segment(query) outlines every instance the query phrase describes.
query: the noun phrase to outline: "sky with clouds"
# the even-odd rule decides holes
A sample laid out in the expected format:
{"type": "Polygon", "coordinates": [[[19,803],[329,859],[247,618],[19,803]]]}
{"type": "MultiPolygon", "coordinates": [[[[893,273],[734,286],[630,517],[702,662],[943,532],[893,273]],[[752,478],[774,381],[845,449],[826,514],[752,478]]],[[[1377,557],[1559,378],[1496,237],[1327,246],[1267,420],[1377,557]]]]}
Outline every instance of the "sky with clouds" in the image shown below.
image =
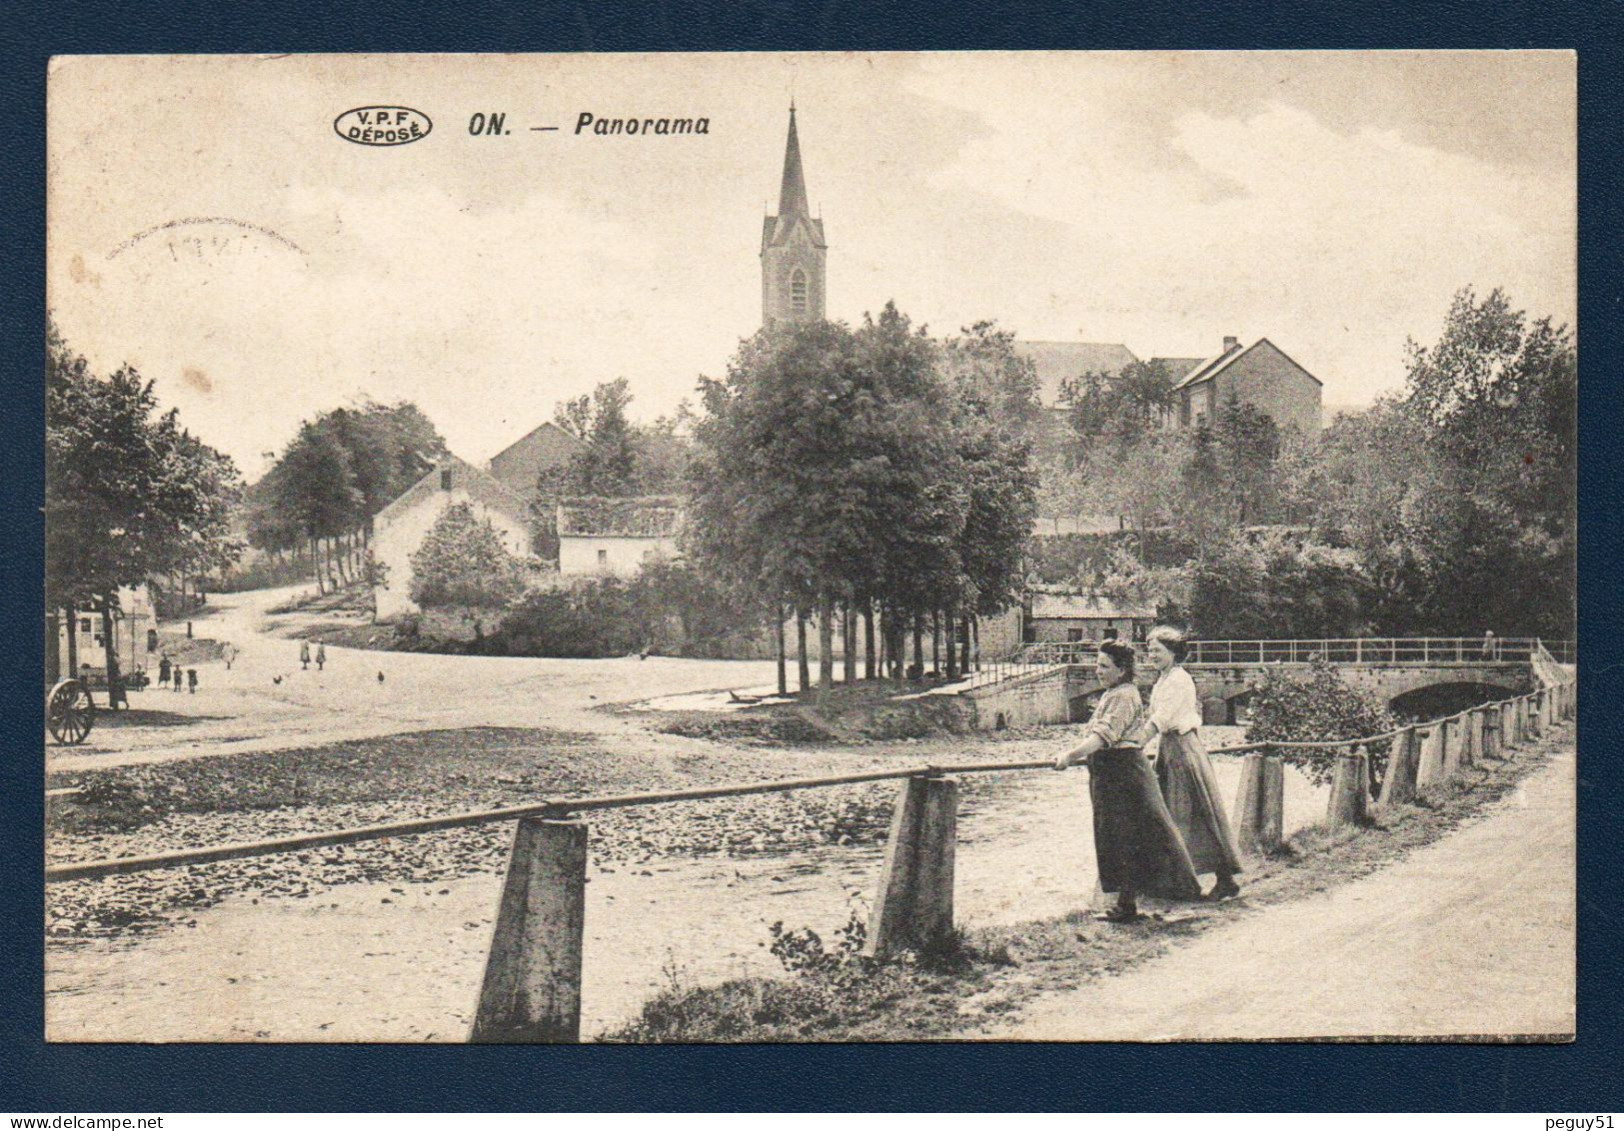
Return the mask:
{"type": "Polygon", "coordinates": [[[1324,381],[1326,402],[1358,405],[1402,384],[1405,338],[1432,341],[1457,289],[1504,287],[1521,308],[1571,323],[1576,311],[1576,68],[1571,53],[1270,53],[150,58],[57,59],[49,79],[48,300],[60,330],[102,370],[133,363],[193,430],[255,477],[306,417],[361,397],[418,402],[464,458],[484,460],[601,380],[628,377],[642,418],[670,411],[760,323],[760,217],[776,205],[789,97],[795,97],[809,193],[829,238],[828,316],[856,321],[888,300],[940,333],[989,317],[1026,338],[1123,342],[1142,357],[1210,355],[1225,336],[1268,337],[1324,381]],[[353,145],[334,134],[332,120],[350,107],[389,104],[421,109],[435,124],[425,140],[391,149],[353,145]],[[572,132],[580,112],[606,117],[707,117],[706,136],[600,137],[572,132]],[[507,136],[470,136],[473,113],[505,112],[507,136]]]}

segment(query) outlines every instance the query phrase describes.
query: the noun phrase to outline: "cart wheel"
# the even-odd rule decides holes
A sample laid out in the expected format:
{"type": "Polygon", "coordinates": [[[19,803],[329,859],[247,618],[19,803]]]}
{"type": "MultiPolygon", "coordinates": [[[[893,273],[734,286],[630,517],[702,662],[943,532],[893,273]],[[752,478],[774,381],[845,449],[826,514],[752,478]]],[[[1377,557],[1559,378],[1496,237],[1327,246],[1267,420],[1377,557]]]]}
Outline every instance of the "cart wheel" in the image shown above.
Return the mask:
{"type": "Polygon", "coordinates": [[[83,742],[93,727],[96,708],[88,690],[83,683],[74,679],[60,681],[50,692],[46,704],[47,725],[51,734],[60,745],[76,745],[83,742]]]}

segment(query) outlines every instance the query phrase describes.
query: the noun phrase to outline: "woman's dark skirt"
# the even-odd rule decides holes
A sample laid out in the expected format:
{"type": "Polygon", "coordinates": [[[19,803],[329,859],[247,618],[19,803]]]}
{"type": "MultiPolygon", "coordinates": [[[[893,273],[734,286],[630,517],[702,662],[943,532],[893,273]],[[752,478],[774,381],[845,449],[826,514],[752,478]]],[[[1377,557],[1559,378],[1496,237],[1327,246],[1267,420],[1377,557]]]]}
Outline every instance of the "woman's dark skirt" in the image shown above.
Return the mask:
{"type": "Polygon", "coordinates": [[[1237,873],[1242,870],[1239,849],[1221,800],[1217,778],[1196,731],[1192,730],[1183,734],[1162,734],[1155,773],[1161,788],[1166,807],[1180,832],[1196,873],[1237,873]]]}
{"type": "Polygon", "coordinates": [[[1110,748],[1095,753],[1090,760],[1090,791],[1099,882],[1102,890],[1181,900],[1200,898],[1201,888],[1178,829],[1166,806],[1155,773],[1143,752],[1136,748],[1110,748]]]}

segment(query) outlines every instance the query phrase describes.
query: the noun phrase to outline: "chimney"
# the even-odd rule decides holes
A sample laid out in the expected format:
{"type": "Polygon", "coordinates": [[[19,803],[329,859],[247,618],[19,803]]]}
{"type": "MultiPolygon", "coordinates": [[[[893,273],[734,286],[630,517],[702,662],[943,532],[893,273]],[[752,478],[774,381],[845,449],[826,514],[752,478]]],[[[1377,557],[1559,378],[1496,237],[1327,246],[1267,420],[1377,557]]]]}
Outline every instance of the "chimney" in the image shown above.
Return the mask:
{"type": "Polygon", "coordinates": [[[1237,337],[1231,336],[1225,336],[1223,340],[1223,353],[1227,354],[1239,348],[1239,341],[1237,337]]]}

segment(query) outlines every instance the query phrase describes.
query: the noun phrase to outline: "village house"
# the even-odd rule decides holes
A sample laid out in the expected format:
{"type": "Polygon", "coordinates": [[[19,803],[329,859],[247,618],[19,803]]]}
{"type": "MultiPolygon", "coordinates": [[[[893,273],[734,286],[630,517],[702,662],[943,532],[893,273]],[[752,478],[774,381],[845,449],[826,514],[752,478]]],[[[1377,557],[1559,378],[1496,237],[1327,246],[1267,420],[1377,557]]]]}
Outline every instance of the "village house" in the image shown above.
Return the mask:
{"type": "Polygon", "coordinates": [[[535,428],[490,459],[488,468],[491,476],[528,502],[537,500],[542,474],[566,468],[573,457],[585,447],[584,442],[551,421],[535,428]]]}
{"type": "MultiPolygon", "coordinates": [[[[1281,429],[1294,428],[1311,435],[1322,427],[1322,382],[1264,337],[1244,348],[1236,337],[1224,337],[1222,352],[1195,364],[1181,374],[1175,370],[1174,407],[1167,426],[1177,428],[1197,428],[1215,423],[1221,406],[1232,398],[1252,405],[1272,418],[1281,429]]],[[[1188,359],[1164,359],[1173,364],[1188,359]]]]}
{"type": "Polygon", "coordinates": [[[411,559],[440,515],[451,506],[467,502],[476,517],[488,523],[498,533],[505,548],[521,560],[531,557],[532,517],[528,500],[487,472],[454,457],[448,457],[374,517],[370,547],[374,560],[384,569],[381,583],[373,586],[377,620],[388,621],[420,610],[409,596],[412,573],[411,559]]]}
{"type": "Polygon", "coordinates": [[[1032,593],[1025,617],[1023,636],[1027,643],[1094,643],[1114,639],[1129,643],[1142,641],[1155,622],[1156,610],[1148,605],[1094,593],[1038,591],[1032,593]]]}
{"type": "Polygon", "coordinates": [[[682,517],[681,500],[663,495],[625,498],[583,497],[561,499],[556,506],[560,576],[633,576],[648,562],[677,557],[677,538],[682,517]]]}
{"type": "MultiPolygon", "coordinates": [[[[111,614],[113,650],[122,676],[127,680],[138,680],[137,674],[159,659],[156,614],[151,585],[143,583],[137,586],[121,587],[117,592],[117,603],[111,614]]],[[[78,666],[77,675],[88,680],[95,686],[105,686],[107,650],[102,611],[97,609],[75,609],[72,650],[78,666]]],[[[47,615],[47,634],[54,637],[54,648],[47,647],[47,675],[53,679],[68,677],[69,621],[60,609],[47,615]]]]}

